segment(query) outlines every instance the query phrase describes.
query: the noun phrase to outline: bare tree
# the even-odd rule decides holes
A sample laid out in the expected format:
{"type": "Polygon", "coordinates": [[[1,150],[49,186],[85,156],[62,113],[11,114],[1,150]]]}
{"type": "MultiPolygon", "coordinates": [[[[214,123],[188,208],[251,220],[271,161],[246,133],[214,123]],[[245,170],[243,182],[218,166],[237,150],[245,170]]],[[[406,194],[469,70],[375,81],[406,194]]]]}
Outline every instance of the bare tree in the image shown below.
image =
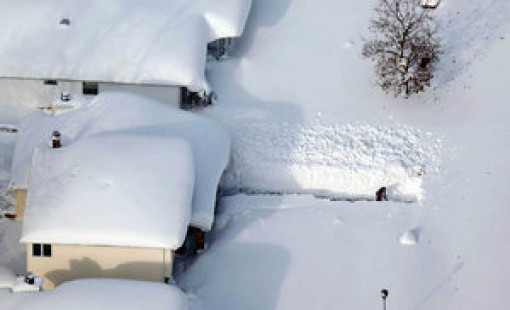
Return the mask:
{"type": "Polygon", "coordinates": [[[423,9],[420,5],[419,0],[379,0],[379,5],[375,9],[375,17],[371,20],[369,29],[372,35],[371,40],[366,40],[363,49],[363,56],[370,59],[374,62],[379,84],[386,92],[407,97],[411,94],[423,91],[426,86],[430,86],[430,82],[433,77],[432,70],[440,52],[440,40],[436,37],[435,25],[429,10],[423,9]]]}

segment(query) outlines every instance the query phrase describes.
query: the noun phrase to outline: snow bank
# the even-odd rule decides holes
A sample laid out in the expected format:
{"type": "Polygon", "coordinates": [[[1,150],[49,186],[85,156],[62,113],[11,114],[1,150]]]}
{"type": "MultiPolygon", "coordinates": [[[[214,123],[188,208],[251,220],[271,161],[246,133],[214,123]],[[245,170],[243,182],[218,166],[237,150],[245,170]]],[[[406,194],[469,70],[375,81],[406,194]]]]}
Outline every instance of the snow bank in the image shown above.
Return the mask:
{"type": "Polygon", "coordinates": [[[22,274],[26,272],[26,247],[18,242],[21,234],[21,226],[20,222],[2,218],[0,221],[0,268],[4,268],[14,274],[22,274]]]}
{"type": "Polygon", "coordinates": [[[236,37],[241,35],[251,6],[251,0],[225,0],[221,1],[197,0],[191,2],[186,0],[168,1],[153,0],[143,1],[130,0],[126,1],[73,0],[63,3],[55,0],[42,2],[31,0],[17,2],[2,0],[0,4],[1,19],[0,24],[4,34],[0,40],[0,76],[24,78],[81,80],[190,86],[195,89],[208,88],[204,75],[207,43],[222,37],[236,37]]]}
{"type": "Polygon", "coordinates": [[[21,242],[30,243],[74,244],[149,247],[178,249],[185,238],[190,214],[194,180],[194,170],[191,149],[186,141],[158,136],[112,133],[89,136],[58,149],[43,146],[35,149],[30,175],[21,242]]]}
{"type": "Polygon", "coordinates": [[[0,265],[0,289],[8,288],[12,287],[16,280],[16,274],[10,269],[4,266],[0,265]]]}
{"type": "Polygon", "coordinates": [[[0,186],[5,185],[8,181],[10,176],[11,164],[12,159],[14,142],[16,138],[16,134],[11,132],[0,131],[0,186]]]}
{"type": "Polygon", "coordinates": [[[0,296],[0,309],[5,310],[22,310],[37,309],[66,310],[70,309],[81,310],[97,309],[112,310],[144,310],[151,309],[188,310],[188,305],[186,297],[178,288],[166,284],[125,280],[89,279],[68,282],[61,285],[53,290],[47,292],[30,294],[18,294],[10,296],[0,296]]]}
{"type": "Polygon", "coordinates": [[[221,175],[229,160],[230,146],[230,140],[228,132],[221,126],[215,122],[196,114],[176,109],[163,104],[137,95],[117,93],[101,93],[91,102],[78,109],[54,116],[39,112],[32,113],[21,123],[13,158],[11,182],[11,188],[26,188],[29,169],[34,147],[48,145],[53,130],[61,131],[63,144],[71,144],[82,138],[99,133],[121,131],[127,133],[165,137],[172,137],[186,140],[191,145],[196,175],[193,196],[193,205],[191,219],[191,224],[205,230],[210,230],[214,217],[214,208],[216,201],[216,193],[221,175]]]}
{"type": "Polygon", "coordinates": [[[267,191],[322,194],[342,199],[375,199],[375,192],[382,186],[388,187],[389,198],[393,200],[410,201],[420,200],[423,196],[422,177],[428,172],[434,172],[438,167],[442,141],[432,134],[410,126],[399,125],[391,126],[374,126],[357,122],[343,125],[326,123],[318,119],[308,123],[258,121],[243,124],[243,131],[233,131],[233,150],[231,163],[221,185],[229,191],[243,190],[250,192],[258,192],[267,191]]]}

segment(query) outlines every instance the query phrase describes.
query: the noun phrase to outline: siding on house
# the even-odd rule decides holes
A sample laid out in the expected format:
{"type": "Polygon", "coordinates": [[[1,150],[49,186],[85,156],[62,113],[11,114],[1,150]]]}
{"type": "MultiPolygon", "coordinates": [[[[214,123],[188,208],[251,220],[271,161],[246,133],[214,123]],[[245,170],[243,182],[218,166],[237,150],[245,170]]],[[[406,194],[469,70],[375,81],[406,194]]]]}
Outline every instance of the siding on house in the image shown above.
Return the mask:
{"type": "Polygon", "coordinates": [[[16,210],[16,218],[21,220],[22,219],[23,219],[27,194],[27,189],[17,189],[15,190],[16,210]]]}
{"type": "MultiPolygon", "coordinates": [[[[56,85],[45,83],[48,80],[34,79],[13,79],[0,77],[0,86],[6,89],[14,89],[23,90],[23,94],[16,91],[8,91],[0,94],[0,99],[5,102],[12,102],[35,107],[48,107],[63,92],[68,92],[71,94],[83,94],[83,82],[89,82],[87,81],[56,80],[56,85]]],[[[98,94],[106,91],[127,92],[143,95],[169,105],[173,107],[180,108],[181,102],[181,87],[170,85],[127,84],[112,83],[106,82],[98,82],[98,94]]]]}
{"type": "Polygon", "coordinates": [[[71,245],[52,245],[52,257],[33,256],[31,242],[27,246],[27,271],[41,277],[45,278],[43,289],[48,290],[68,281],[84,278],[118,278],[161,282],[172,275],[173,252],[169,249],[93,246],[71,245]]]}

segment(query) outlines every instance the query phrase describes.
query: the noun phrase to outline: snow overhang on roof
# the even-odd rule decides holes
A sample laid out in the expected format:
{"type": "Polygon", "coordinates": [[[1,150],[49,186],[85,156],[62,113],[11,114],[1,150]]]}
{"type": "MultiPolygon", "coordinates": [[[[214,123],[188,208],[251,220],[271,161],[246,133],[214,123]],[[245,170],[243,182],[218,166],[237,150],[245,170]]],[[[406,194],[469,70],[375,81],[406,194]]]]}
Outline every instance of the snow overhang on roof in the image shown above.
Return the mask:
{"type": "Polygon", "coordinates": [[[71,0],[67,1],[51,0],[0,0],[0,28],[2,32],[0,39],[0,77],[42,79],[83,80],[111,82],[186,86],[195,90],[208,88],[204,75],[207,43],[223,37],[237,37],[241,35],[253,0],[174,0],[170,1],[156,0],[71,0]]]}
{"type": "Polygon", "coordinates": [[[183,243],[190,217],[194,182],[194,171],[192,153],[189,143],[181,139],[144,135],[131,135],[115,133],[93,135],[69,145],[56,149],[45,146],[37,148],[34,153],[23,225],[21,242],[30,243],[76,244],[88,245],[166,248],[176,249],[183,243]]]}
{"type": "Polygon", "coordinates": [[[82,98],[75,95],[69,104],[77,103],[78,108],[61,113],[54,116],[38,111],[27,116],[20,124],[13,156],[10,187],[23,189],[27,187],[30,168],[34,148],[43,148],[49,145],[53,130],[58,130],[62,135],[63,145],[69,145],[84,138],[101,133],[118,132],[141,135],[154,135],[162,137],[177,138],[185,140],[191,145],[196,175],[193,196],[192,211],[190,224],[206,231],[211,229],[213,223],[216,199],[216,194],[221,176],[230,159],[230,137],[228,131],[221,125],[200,115],[177,109],[153,100],[138,95],[123,93],[101,93],[90,102],[82,102],[82,98]]]}

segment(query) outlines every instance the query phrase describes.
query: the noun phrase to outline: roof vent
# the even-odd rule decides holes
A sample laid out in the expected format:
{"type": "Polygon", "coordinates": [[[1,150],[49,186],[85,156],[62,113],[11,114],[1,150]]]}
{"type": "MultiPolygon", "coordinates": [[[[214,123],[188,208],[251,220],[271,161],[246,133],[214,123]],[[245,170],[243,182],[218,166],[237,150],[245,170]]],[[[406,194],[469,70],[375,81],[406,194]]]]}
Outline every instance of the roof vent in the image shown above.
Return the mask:
{"type": "Polygon", "coordinates": [[[71,22],[69,18],[62,18],[59,23],[60,25],[65,26],[70,26],[71,22]]]}
{"type": "Polygon", "coordinates": [[[52,148],[60,148],[61,146],[61,136],[59,131],[53,131],[52,138],[52,148]]]}
{"type": "Polygon", "coordinates": [[[70,101],[71,97],[71,94],[67,92],[62,92],[60,98],[62,102],[66,102],[70,101]]]}

